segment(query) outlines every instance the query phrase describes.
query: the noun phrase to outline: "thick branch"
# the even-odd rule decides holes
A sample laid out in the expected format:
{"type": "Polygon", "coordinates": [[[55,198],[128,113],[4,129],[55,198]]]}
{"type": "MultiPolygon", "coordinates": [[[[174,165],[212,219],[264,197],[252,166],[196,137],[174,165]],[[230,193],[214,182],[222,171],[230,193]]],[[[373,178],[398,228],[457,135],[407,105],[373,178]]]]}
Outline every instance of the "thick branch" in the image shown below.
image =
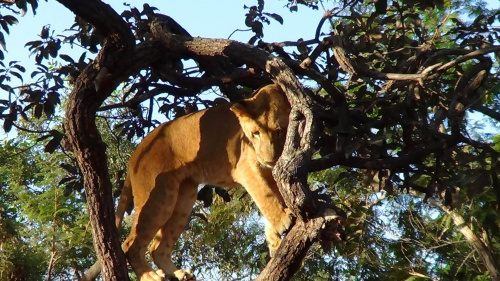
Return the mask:
{"type": "Polygon", "coordinates": [[[288,280],[302,267],[302,261],[311,245],[321,239],[329,241],[339,241],[340,237],[336,233],[331,236],[326,237],[324,233],[330,234],[328,230],[337,229],[338,224],[341,220],[338,216],[327,214],[333,210],[323,210],[326,211],[319,216],[306,222],[302,221],[298,221],[283,240],[275,257],[269,261],[268,265],[263,270],[256,281],[269,280],[288,280]]]}
{"type": "Polygon", "coordinates": [[[471,105],[471,109],[475,110],[494,119],[498,121],[500,121],[500,113],[495,110],[489,108],[481,104],[477,103],[474,103],[471,105]]]}
{"type": "Polygon", "coordinates": [[[449,136],[449,140],[443,140],[418,149],[412,149],[406,154],[395,157],[390,157],[388,156],[382,159],[373,159],[357,157],[347,157],[342,153],[333,153],[316,160],[312,160],[308,168],[309,172],[325,170],[334,166],[341,165],[354,168],[371,169],[377,170],[382,169],[397,170],[406,168],[411,164],[417,163],[432,153],[439,151],[441,151],[447,147],[454,146],[460,141],[449,136]]]}
{"type": "Polygon", "coordinates": [[[99,0],[88,0],[84,1],[74,0],[57,0],[74,13],[87,21],[95,27],[98,32],[116,42],[118,45],[131,47],[133,46],[134,38],[127,23],[108,5],[99,0]]]}
{"type": "Polygon", "coordinates": [[[440,71],[448,69],[455,66],[460,63],[465,61],[483,56],[490,53],[496,53],[500,52],[500,46],[492,46],[494,47],[490,47],[473,51],[471,51],[468,53],[443,65],[438,68],[437,67],[437,71],[440,71]]]}
{"type": "Polygon", "coordinates": [[[342,38],[337,35],[331,37],[331,41],[333,46],[335,57],[342,68],[347,72],[351,74],[355,73],[376,79],[385,80],[410,80],[419,81],[427,77],[427,73],[411,74],[389,73],[384,73],[376,71],[371,69],[365,65],[359,65],[355,61],[348,57],[342,43],[342,38]]]}
{"type": "MultiPolygon", "coordinates": [[[[108,55],[106,62],[117,62],[113,64],[104,63],[100,55],[87,67],[78,78],[68,101],[65,126],[68,137],[84,176],[85,189],[96,245],[104,245],[105,249],[97,249],[98,256],[103,265],[103,280],[128,280],[128,275],[126,265],[126,261],[121,259],[110,265],[113,255],[122,256],[121,247],[116,230],[114,219],[114,206],[111,193],[112,187],[109,178],[105,148],[96,126],[95,121],[96,111],[105,99],[110,96],[114,89],[129,76],[155,63],[157,58],[163,52],[162,47],[153,42],[143,44],[135,49],[133,53],[118,52],[108,55]],[[101,73],[105,73],[98,85],[94,84],[101,73]],[[126,277],[119,272],[119,270],[124,270],[126,277]],[[110,269],[115,271],[111,275],[110,269]]],[[[96,277],[86,274],[84,278],[92,279],[96,277]]],[[[106,52],[106,44],[101,52],[106,52]]],[[[96,275],[98,272],[92,272],[92,275],[96,275]]]]}
{"type": "Polygon", "coordinates": [[[348,56],[344,48],[341,37],[337,35],[331,37],[331,43],[333,46],[335,57],[342,68],[347,72],[351,74],[358,74],[376,79],[385,80],[403,80],[417,81],[421,82],[422,80],[429,79],[433,77],[432,73],[444,71],[460,63],[471,59],[478,58],[490,53],[500,52],[500,45],[468,52],[463,50],[454,50],[451,52],[446,52],[446,54],[452,54],[457,55],[462,54],[464,55],[445,64],[440,63],[432,65],[426,68],[419,73],[413,74],[389,73],[384,73],[371,69],[365,65],[360,65],[348,56]]]}

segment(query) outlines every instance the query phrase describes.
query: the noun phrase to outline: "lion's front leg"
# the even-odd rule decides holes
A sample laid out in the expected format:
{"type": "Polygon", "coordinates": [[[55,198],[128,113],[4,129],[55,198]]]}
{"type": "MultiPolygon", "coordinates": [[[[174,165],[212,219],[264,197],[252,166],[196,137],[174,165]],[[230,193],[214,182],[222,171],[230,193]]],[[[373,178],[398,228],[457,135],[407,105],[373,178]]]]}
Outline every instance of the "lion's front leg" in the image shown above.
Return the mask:
{"type": "Polygon", "coordinates": [[[274,257],[274,255],[281,243],[281,236],[285,231],[289,229],[290,225],[292,224],[293,218],[291,213],[288,208],[285,208],[285,215],[281,219],[277,225],[278,226],[271,224],[266,218],[265,226],[265,230],[266,240],[268,244],[269,252],[271,257],[274,257]]]}
{"type": "Polygon", "coordinates": [[[254,201],[262,214],[266,220],[265,232],[267,241],[272,256],[281,243],[281,235],[291,226],[293,219],[291,212],[286,207],[276,184],[269,171],[258,168],[257,172],[251,174],[247,171],[241,179],[238,179],[238,182],[243,185],[254,201]]]}

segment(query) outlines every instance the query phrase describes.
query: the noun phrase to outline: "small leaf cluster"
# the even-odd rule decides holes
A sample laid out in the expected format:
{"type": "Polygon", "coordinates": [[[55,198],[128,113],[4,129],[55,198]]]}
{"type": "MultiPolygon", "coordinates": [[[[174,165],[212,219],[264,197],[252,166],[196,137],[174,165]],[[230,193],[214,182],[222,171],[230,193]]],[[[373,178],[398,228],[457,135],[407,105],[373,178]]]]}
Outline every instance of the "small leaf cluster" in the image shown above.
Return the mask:
{"type": "MultiPolygon", "coordinates": [[[[18,23],[18,21],[14,16],[10,15],[4,15],[0,14],[0,25],[4,32],[8,34],[10,34],[9,26],[11,26],[18,23]]],[[[2,50],[0,50],[0,60],[4,60],[4,53],[2,52],[8,49],[6,47],[6,42],[4,34],[1,30],[0,32],[0,46],[2,47],[3,51],[2,50]]]]}
{"type": "Polygon", "coordinates": [[[246,26],[251,28],[251,31],[256,34],[249,40],[248,44],[253,44],[263,37],[264,37],[263,30],[263,23],[270,24],[270,18],[273,19],[283,25],[283,18],[278,14],[274,13],[270,13],[264,12],[264,0],[258,0],[258,5],[247,7],[245,4],[244,9],[248,10],[246,14],[245,23],[246,26]]]}
{"type": "Polygon", "coordinates": [[[59,50],[61,47],[61,40],[53,36],[53,32],[50,32],[50,26],[47,25],[42,28],[40,35],[40,40],[31,41],[25,44],[25,47],[29,47],[29,51],[35,55],[35,59],[36,63],[40,64],[43,59],[49,59],[49,57],[56,58],[59,50]]]}

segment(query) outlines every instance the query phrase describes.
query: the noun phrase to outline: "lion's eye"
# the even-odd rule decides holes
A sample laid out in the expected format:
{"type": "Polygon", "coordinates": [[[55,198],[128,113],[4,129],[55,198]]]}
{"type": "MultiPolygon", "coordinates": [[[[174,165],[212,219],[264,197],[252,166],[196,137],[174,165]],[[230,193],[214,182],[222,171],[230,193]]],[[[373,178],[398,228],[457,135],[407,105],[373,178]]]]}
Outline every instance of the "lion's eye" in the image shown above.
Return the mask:
{"type": "Polygon", "coordinates": [[[254,131],[253,133],[252,131],[252,136],[256,138],[259,137],[260,137],[260,132],[258,131],[254,131]]]}

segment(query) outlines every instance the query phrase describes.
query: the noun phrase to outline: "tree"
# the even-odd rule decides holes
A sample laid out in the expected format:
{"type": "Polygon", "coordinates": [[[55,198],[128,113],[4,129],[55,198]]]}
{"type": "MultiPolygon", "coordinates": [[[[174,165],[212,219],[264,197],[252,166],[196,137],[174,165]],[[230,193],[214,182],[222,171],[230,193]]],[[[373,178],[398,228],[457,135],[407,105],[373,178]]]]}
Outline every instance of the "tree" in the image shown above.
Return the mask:
{"type": "MultiPolygon", "coordinates": [[[[285,149],[273,172],[286,202],[297,218],[277,254],[260,273],[258,280],[289,280],[301,266],[311,246],[320,240],[326,248],[329,241],[339,240],[345,222],[347,239],[359,224],[351,222],[340,206],[354,206],[351,201],[332,200],[332,189],[311,189],[307,182],[308,173],[342,166],[344,170],[333,183],[349,178],[357,180],[353,187],[361,188],[371,184],[391,196],[404,191],[422,194],[425,201],[442,200],[434,205],[454,218],[457,212],[465,212],[464,206],[487,206],[486,210],[473,208],[466,215],[477,218],[484,238],[481,259],[492,280],[498,280],[498,258],[491,249],[497,242],[498,217],[494,211],[499,202],[498,153],[490,139],[475,135],[470,127],[472,112],[477,112],[495,122],[500,120],[498,113],[498,29],[493,25],[499,20],[500,10],[487,10],[482,2],[442,1],[378,1],[374,3],[359,1],[334,2],[317,27],[330,24],[332,32],[323,36],[318,31],[314,39],[280,43],[266,43],[263,39],[263,24],[272,20],[283,21],[279,15],[265,12],[263,0],[248,8],[245,22],[254,33],[248,44],[220,39],[194,38],[171,18],[161,14],[149,5],[124,11],[121,15],[100,0],[87,1],[85,6],[74,0],[58,0],[77,15],[74,26],[75,34],[60,39],[50,34],[49,27],[43,27],[40,40],[27,42],[40,68],[31,75],[40,78],[33,84],[11,87],[13,78],[23,79],[24,67],[16,63],[2,64],[1,86],[11,98],[0,100],[4,131],[9,131],[14,126],[20,129],[18,116],[28,119],[53,116],[62,98],[66,98],[64,130],[53,128],[43,130],[39,141],[46,141],[45,151],[52,152],[58,149],[70,150],[82,176],[97,253],[103,264],[104,280],[127,280],[127,269],[113,221],[113,200],[106,146],[96,123],[98,113],[119,108],[130,108],[132,117],[117,126],[127,138],[143,136],[145,130],[157,125],[153,114],[155,102],[159,104],[159,110],[170,116],[191,110],[198,104],[211,107],[216,102],[202,99],[198,94],[216,86],[222,95],[232,100],[241,99],[241,92],[274,82],[282,87],[293,106],[285,149]],[[89,62],[84,54],[77,60],[58,52],[64,42],[81,44],[98,55],[89,62]],[[458,14],[457,7],[463,7],[473,15],[470,24],[458,14]],[[63,59],[63,65],[50,65],[49,57],[63,59]],[[188,60],[194,63],[188,72],[183,64],[188,60]],[[118,100],[109,97],[120,87],[118,100]],[[65,97],[64,89],[72,92],[65,97]],[[309,88],[304,88],[298,78],[309,88]]],[[[432,221],[411,209],[415,201],[406,198],[399,227],[406,232],[412,230],[407,218],[419,214],[418,222],[432,221]]],[[[34,0],[3,1],[2,8],[6,11],[26,11],[28,2],[34,10],[38,3],[34,0]]],[[[3,15],[0,22],[5,33],[17,19],[10,15],[3,15]]],[[[427,227],[408,233],[413,241],[423,240],[427,227]]],[[[364,270],[373,270],[364,277],[383,275],[366,259],[360,259],[366,261],[364,270]]],[[[380,246],[364,253],[375,256],[385,249],[380,246]]],[[[318,8],[314,1],[297,1],[310,8],[318,8]]],[[[389,252],[400,258],[393,249],[394,245],[384,244],[389,252]]],[[[297,2],[289,2],[290,11],[298,11],[297,2]]],[[[370,211],[375,204],[369,200],[364,203],[370,211]]],[[[418,249],[414,248],[412,257],[418,257],[418,249]]],[[[369,196],[369,192],[360,192],[359,196],[369,196]]]]}

